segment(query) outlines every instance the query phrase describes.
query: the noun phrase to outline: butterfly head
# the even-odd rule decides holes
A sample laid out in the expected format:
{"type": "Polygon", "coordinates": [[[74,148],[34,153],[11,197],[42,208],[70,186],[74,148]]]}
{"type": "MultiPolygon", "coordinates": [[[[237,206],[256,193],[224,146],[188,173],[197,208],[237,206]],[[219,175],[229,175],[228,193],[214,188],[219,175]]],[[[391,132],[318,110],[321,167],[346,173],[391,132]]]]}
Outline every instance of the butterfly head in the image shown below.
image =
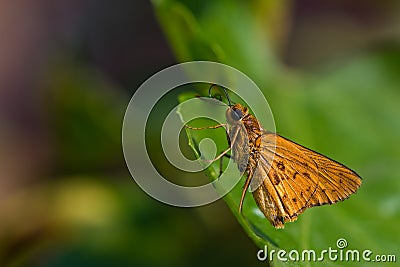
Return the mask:
{"type": "MultiPolygon", "coordinates": [[[[243,106],[240,104],[232,104],[232,103],[228,94],[228,93],[225,88],[221,87],[225,94],[228,104],[229,107],[226,113],[226,117],[228,124],[235,124],[242,120],[248,113],[248,108],[243,106]]],[[[221,95],[213,96],[211,93],[212,88],[217,85],[216,84],[212,84],[209,89],[209,97],[212,98],[217,98],[215,99],[222,100],[218,97],[221,95]]]]}
{"type": "Polygon", "coordinates": [[[242,120],[248,113],[248,108],[246,107],[244,107],[240,104],[237,104],[230,106],[226,112],[226,117],[228,124],[235,124],[242,120]]]}

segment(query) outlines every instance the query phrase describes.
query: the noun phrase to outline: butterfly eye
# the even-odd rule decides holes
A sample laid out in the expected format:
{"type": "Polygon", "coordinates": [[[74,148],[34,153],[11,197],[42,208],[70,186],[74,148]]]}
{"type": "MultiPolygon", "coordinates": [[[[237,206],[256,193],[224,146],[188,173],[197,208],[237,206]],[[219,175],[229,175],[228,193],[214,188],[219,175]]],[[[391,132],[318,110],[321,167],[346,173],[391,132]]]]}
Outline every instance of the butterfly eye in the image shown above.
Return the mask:
{"type": "Polygon", "coordinates": [[[233,111],[231,114],[232,119],[236,121],[238,121],[242,118],[243,114],[241,110],[235,109],[231,110],[233,111]]]}

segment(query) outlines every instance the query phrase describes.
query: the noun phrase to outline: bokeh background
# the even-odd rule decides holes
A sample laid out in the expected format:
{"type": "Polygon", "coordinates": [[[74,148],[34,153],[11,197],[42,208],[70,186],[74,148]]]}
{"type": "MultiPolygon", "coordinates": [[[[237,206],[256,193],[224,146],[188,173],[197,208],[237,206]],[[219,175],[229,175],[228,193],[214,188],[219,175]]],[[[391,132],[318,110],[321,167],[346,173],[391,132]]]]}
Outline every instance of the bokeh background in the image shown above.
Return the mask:
{"type": "MultiPolygon", "coordinates": [[[[257,247],[244,231],[222,200],[204,207],[189,209],[171,207],[158,202],[147,195],[133,182],[125,165],[121,145],[121,128],[125,109],[136,88],[154,73],[175,63],[191,60],[213,60],[232,65],[250,76],[264,91],[275,115],[278,133],[344,161],[364,176],[364,190],[359,197],[366,202],[360,223],[382,228],[381,238],[368,240],[394,253],[400,250],[390,242],[399,238],[400,197],[399,138],[400,134],[400,7],[398,1],[347,0],[261,1],[134,1],[18,0],[0,2],[0,266],[220,266],[267,265],[256,260],[257,247]]],[[[172,168],[161,155],[158,140],[163,115],[178,103],[178,95],[186,90],[181,88],[168,95],[157,107],[150,121],[152,159],[159,171],[182,182],[188,175],[172,168]]],[[[191,152],[183,135],[182,148],[188,156],[191,152]]],[[[206,179],[203,174],[197,174],[198,179],[206,179]]]]}

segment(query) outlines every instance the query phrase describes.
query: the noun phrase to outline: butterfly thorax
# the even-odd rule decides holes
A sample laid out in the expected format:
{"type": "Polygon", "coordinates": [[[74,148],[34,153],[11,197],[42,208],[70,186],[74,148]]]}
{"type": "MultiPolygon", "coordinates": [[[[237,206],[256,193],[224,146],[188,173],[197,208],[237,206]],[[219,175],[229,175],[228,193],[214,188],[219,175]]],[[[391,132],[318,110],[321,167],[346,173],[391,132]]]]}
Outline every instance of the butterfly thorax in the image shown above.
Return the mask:
{"type": "Polygon", "coordinates": [[[242,172],[246,171],[249,175],[256,166],[258,161],[261,143],[261,137],[263,130],[257,120],[253,115],[248,113],[247,107],[243,107],[238,103],[227,110],[226,116],[229,127],[228,128],[228,136],[229,134],[228,142],[230,143],[232,150],[232,155],[233,159],[238,165],[239,170],[242,172]]]}

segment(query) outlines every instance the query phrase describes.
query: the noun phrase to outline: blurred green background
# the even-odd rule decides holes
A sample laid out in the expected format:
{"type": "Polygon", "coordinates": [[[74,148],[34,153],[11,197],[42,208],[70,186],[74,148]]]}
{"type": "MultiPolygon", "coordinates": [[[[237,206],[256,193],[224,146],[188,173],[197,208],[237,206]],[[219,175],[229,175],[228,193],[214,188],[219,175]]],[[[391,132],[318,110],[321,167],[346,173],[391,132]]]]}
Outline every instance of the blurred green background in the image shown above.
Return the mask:
{"type": "MultiPolygon", "coordinates": [[[[355,169],[364,179],[358,194],[338,206],[315,208],[305,212],[299,220],[299,225],[309,221],[304,229],[288,228],[287,232],[271,232],[275,236],[282,235],[284,248],[291,248],[288,237],[297,237],[292,247],[321,249],[334,246],[337,238],[346,237],[352,249],[372,248],[375,253],[399,254],[400,222],[400,151],[399,147],[400,125],[400,6],[398,1],[347,0],[331,1],[152,1],[36,1],[0,1],[0,266],[219,266],[268,265],[256,259],[258,247],[242,228],[223,200],[203,207],[188,209],[167,206],[146,195],[133,181],[125,165],[121,145],[121,128],[125,109],[136,88],[154,73],[175,63],[192,60],[211,60],[228,64],[247,74],[263,91],[271,106],[278,133],[338,160],[355,169]]],[[[178,96],[188,90],[197,91],[196,87],[184,87],[170,93],[157,105],[149,121],[150,156],[158,170],[172,180],[184,183],[189,175],[171,167],[160,151],[159,133],[164,116],[178,103],[178,96]]],[[[188,156],[194,157],[183,133],[181,147],[188,156]]],[[[191,180],[207,181],[205,174],[190,175],[191,180]]]]}

